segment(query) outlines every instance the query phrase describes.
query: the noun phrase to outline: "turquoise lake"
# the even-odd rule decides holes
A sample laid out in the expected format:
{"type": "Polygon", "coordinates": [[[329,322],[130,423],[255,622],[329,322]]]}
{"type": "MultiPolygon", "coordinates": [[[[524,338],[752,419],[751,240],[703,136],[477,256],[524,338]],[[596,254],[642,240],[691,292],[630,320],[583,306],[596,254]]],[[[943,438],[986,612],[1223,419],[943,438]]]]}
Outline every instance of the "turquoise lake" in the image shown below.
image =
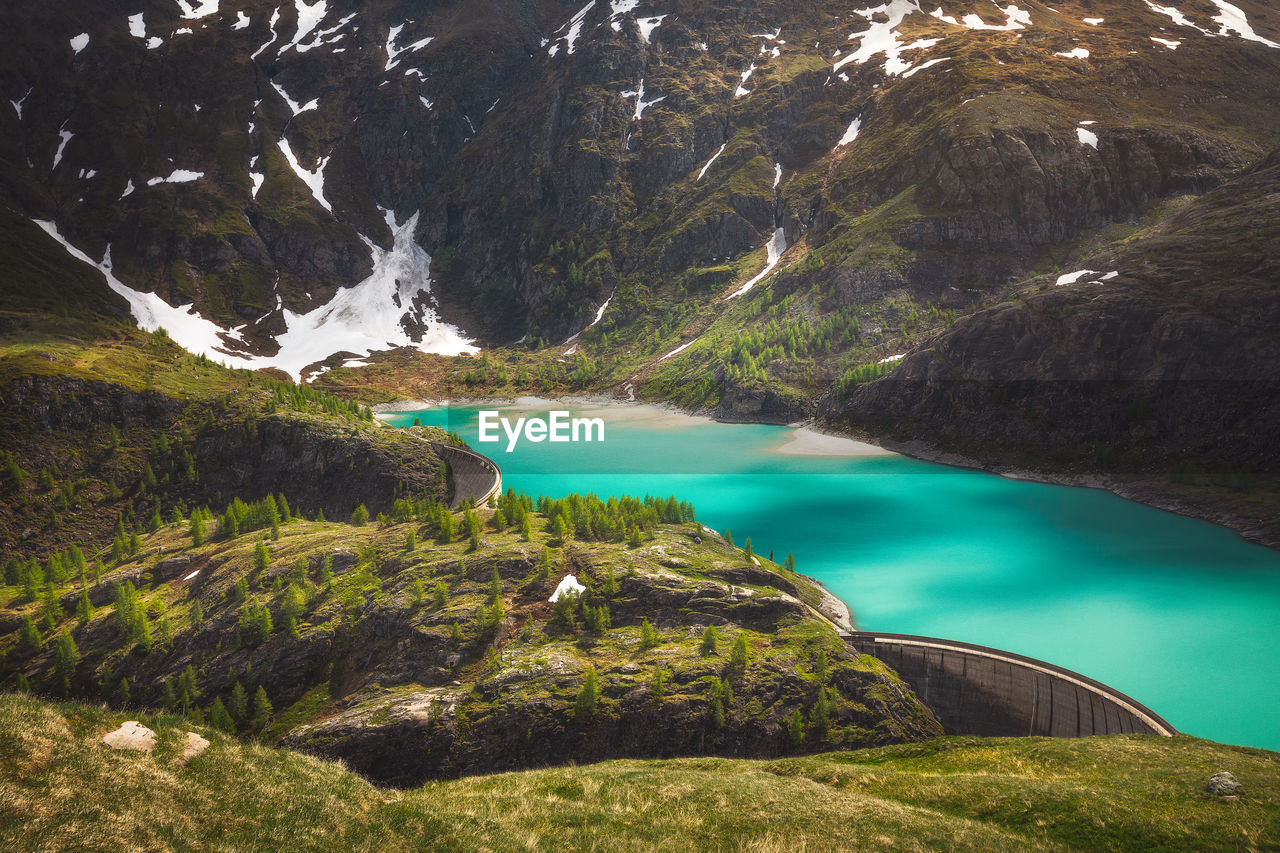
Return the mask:
{"type": "MultiPolygon", "coordinates": [[[[606,420],[605,443],[518,443],[516,447],[477,441],[477,406],[426,409],[383,416],[392,425],[433,424],[456,430],[472,447],[496,460],[503,470],[504,487],[555,497],[570,492],[676,496],[694,503],[699,520],[766,555],[794,553],[798,570],[817,578],[849,604],[863,629],[928,635],[992,646],[1047,660],[1103,681],[1143,702],[1185,733],[1229,743],[1280,749],[1280,553],[1247,543],[1227,529],[1139,505],[1098,490],[1036,484],[889,455],[793,455],[782,450],[798,433],[786,427],[717,424],[642,406],[582,404],[554,405],[606,420]]],[[[512,419],[528,412],[545,416],[551,404],[521,400],[519,404],[485,405],[512,419]]]]}

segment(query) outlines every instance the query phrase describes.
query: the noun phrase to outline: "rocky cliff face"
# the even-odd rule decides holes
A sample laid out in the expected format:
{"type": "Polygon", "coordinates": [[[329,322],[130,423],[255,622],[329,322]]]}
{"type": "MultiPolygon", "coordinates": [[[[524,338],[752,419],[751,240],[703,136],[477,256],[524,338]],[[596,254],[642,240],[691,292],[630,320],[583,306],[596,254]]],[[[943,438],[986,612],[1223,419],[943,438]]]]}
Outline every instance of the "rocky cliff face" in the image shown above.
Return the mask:
{"type": "MultiPolygon", "coordinates": [[[[825,417],[899,441],[924,441],[933,449],[964,454],[996,464],[1072,472],[1107,471],[1122,478],[1159,477],[1178,482],[1270,490],[1280,467],[1273,437],[1280,428],[1280,387],[1271,368],[1280,357],[1274,332],[1280,322],[1276,283],[1280,276],[1280,238],[1272,224],[1280,220],[1280,156],[1274,154],[1246,174],[1187,205],[1168,221],[1115,249],[1086,258],[1081,270],[1033,280],[1015,299],[966,317],[907,357],[890,376],[854,390],[846,401],[833,398],[822,409],[825,417]]],[[[1263,539],[1275,541],[1275,516],[1248,519],[1243,524],[1263,539]]]]}
{"type": "Polygon", "coordinates": [[[1027,274],[1048,250],[1093,229],[1135,216],[1163,196],[1208,190],[1255,159],[1280,127],[1266,105],[1280,75],[1280,21],[1266,5],[1243,0],[1239,17],[1209,3],[1174,14],[1135,0],[1098,12],[1083,0],[1028,10],[958,2],[935,11],[905,0],[859,10],[840,3],[591,3],[445,2],[414,9],[383,2],[276,3],[226,0],[192,9],[169,0],[148,0],[137,13],[65,6],[10,12],[2,21],[12,49],[0,81],[11,108],[0,111],[0,193],[20,216],[57,221],[63,235],[95,260],[110,246],[114,274],[131,287],[195,309],[235,334],[222,339],[227,350],[271,355],[295,315],[329,305],[341,288],[379,277],[379,248],[393,251],[392,228],[409,221],[433,265],[404,262],[388,275],[432,287],[431,296],[369,292],[362,322],[380,324],[369,347],[405,342],[440,351],[437,312],[487,342],[564,338],[584,328],[611,296],[620,309],[637,287],[747,254],[782,227],[793,258],[813,257],[804,283],[831,290],[840,305],[879,303],[893,293],[964,308],[982,291],[1027,274]]]}
{"type": "Polygon", "coordinates": [[[130,528],[144,528],[153,508],[166,517],[176,506],[222,508],[236,497],[253,502],[269,494],[285,494],[296,511],[346,519],[362,503],[374,514],[389,510],[397,496],[448,500],[450,486],[446,469],[427,439],[443,437],[427,430],[391,430],[358,418],[326,416],[316,407],[275,406],[265,389],[243,390],[236,398],[188,402],[162,392],[61,374],[23,374],[0,384],[0,399],[6,413],[6,452],[25,474],[22,480],[4,477],[3,533],[7,550],[42,554],[59,543],[108,544],[118,517],[130,528]]]}

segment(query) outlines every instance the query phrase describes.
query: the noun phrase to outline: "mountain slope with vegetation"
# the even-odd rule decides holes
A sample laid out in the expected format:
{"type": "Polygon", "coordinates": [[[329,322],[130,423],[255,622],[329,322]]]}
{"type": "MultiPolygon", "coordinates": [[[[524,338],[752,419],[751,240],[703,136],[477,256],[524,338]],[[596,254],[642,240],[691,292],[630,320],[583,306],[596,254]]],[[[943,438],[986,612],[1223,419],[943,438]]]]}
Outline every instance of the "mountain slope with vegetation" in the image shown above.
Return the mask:
{"type": "Polygon", "coordinates": [[[213,744],[185,765],[179,758],[190,724],[170,715],[135,715],[159,734],[152,754],[108,750],[99,741],[126,717],[119,711],[4,694],[0,702],[0,843],[12,850],[90,848],[263,850],[588,850],[890,850],[913,849],[1044,851],[1117,849],[1222,851],[1271,849],[1280,844],[1280,756],[1260,750],[1223,746],[1187,737],[1112,736],[1072,740],[947,738],[923,743],[765,761],[698,759],[606,762],[590,766],[532,770],[442,782],[403,792],[375,788],[339,765],[236,740],[196,725],[213,744]],[[1223,800],[1204,791],[1207,777],[1228,768],[1245,786],[1239,799],[1223,800]],[[84,794],[109,789],[110,799],[84,794]]]}

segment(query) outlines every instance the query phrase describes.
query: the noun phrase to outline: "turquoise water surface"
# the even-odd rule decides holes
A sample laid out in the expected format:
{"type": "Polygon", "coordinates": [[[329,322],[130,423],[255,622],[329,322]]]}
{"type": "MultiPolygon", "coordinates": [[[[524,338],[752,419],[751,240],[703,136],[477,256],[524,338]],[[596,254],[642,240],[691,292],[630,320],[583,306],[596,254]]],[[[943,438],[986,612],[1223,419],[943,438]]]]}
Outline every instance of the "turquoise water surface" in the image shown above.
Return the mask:
{"type": "MultiPolygon", "coordinates": [[[[385,416],[397,427],[420,421],[452,429],[502,466],[505,485],[533,494],[671,494],[694,503],[700,521],[720,531],[731,530],[738,545],[749,535],[758,554],[795,555],[798,570],[817,578],[849,604],[863,629],[922,634],[982,644],[1041,658],[1103,681],[1148,705],[1183,732],[1228,743],[1280,748],[1280,553],[1247,543],[1229,530],[1126,501],[1104,491],[1033,484],[896,456],[800,456],[779,452],[795,433],[784,427],[718,424],[641,407],[591,405],[589,414],[606,419],[605,443],[519,443],[514,450],[477,440],[476,407],[437,408],[385,416]]],[[[507,417],[546,412],[551,404],[541,402],[499,407],[507,417]]]]}

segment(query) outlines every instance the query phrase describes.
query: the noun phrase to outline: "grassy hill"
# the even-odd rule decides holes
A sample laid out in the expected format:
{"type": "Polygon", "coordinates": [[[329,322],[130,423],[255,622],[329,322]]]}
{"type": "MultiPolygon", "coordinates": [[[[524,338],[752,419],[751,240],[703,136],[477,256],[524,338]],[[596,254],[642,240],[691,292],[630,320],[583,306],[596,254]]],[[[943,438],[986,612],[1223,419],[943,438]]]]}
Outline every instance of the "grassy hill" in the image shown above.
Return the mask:
{"type": "Polygon", "coordinates": [[[187,725],[173,716],[133,715],[92,706],[48,703],[11,693],[0,697],[0,846],[10,850],[522,850],[913,850],[1048,851],[1076,850],[1213,851],[1265,850],[1280,847],[1280,754],[1186,738],[1116,736],[1074,740],[946,738],[915,744],[767,761],[712,759],[617,761],[437,782],[409,792],[378,789],[338,764],[233,739],[197,726],[213,744],[184,766],[179,759],[187,725]],[[160,735],[154,754],[111,751],[99,741],[126,718],[138,718],[160,735]],[[1240,799],[1226,801],[1204,791],[1208,776],[1227,768],[1246,786],[1240,799]]]}

